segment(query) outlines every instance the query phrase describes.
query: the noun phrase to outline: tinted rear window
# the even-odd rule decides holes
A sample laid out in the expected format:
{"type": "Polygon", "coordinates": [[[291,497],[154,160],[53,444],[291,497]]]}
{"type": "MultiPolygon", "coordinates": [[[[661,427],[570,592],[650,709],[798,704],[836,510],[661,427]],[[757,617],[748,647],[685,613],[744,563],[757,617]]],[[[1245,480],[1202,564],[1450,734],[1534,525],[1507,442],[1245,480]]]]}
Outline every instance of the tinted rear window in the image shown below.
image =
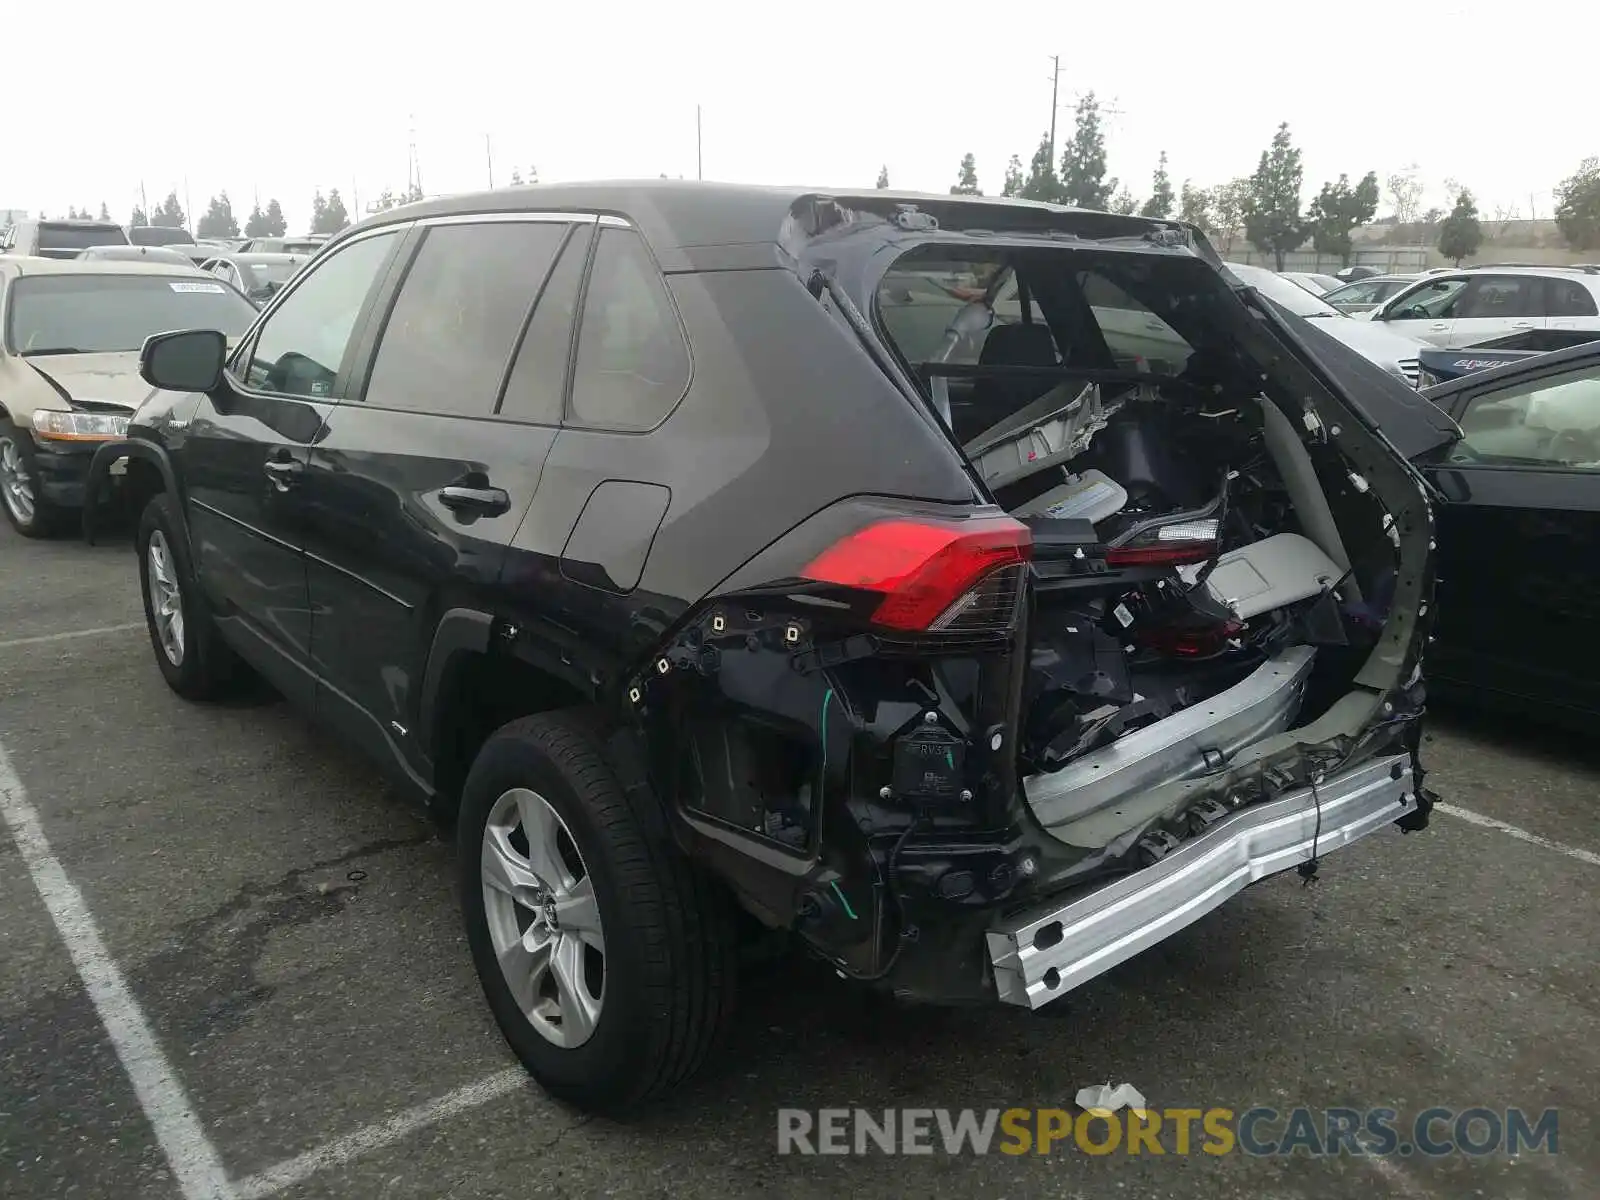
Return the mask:
{"type": "Polygon", "coordinates": [[[127,244],[128,239],[122,228],[113,224],[101,225],[61,224],[45,222],[39,226],[39,249],[82,249],[93,246],[127,244]]]}
{"type": "Polygon", "coordinates": [[[181,228],[161,226],[136,226],[131,230],[130,239],[134,245],[193,245],[193,239],[187,231],[181,228]]]}
{"type": "Polygon", "coordinates": [[[256,309],[236,290],[202,276],[171,277],[156,275],[67,274],[24,277],[12,283],[7,302],[6,341],[11,352],[21,354],[139,351],[147,337],[157,332],[197,328],[217,330],[231,337],[243,334],[257,315],[256,309]]]}

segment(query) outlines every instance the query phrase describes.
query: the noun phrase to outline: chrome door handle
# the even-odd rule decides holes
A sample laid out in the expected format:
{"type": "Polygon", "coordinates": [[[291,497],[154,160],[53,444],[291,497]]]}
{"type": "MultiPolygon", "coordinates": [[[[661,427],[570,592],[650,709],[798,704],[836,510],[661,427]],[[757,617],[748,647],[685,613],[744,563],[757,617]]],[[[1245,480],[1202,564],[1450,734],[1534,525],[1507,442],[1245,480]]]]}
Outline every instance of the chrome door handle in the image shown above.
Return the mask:
{"type": "Polygon", "coordinates": [[[286,491],[293,485],[303,470],[303,464],[297,460],[284,458],[268,460],[263,465],[264,471],[275,489],[281,492],[286,491]]]}
{"type": "Polygon", "coordinates": [[[439,491],[439,503],[459,513],[475,513],[485,515],[501,515],[510,509],[510,498],[503,489],[491,487],[446,486],[439,491]]]}

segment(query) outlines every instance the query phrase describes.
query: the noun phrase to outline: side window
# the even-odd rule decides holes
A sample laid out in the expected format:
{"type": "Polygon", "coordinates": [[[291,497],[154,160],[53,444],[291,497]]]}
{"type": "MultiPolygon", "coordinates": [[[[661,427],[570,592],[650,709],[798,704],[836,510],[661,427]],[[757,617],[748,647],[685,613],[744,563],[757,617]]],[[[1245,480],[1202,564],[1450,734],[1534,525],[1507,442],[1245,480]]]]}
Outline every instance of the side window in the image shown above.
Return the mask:
{"type": "Polygon", "coordinates": [[[1520,318],[1544,316],[1538,294],[1541,281],[1537,276],[1476,276],[1456,307],[1455,316],[1464,319],[1503,318],[1520,318]]]}
{"type": "Polygon", "coordinates": [[[321,398],[331,396],[359,314],[400,236],[399,230],[352,242],[318,265],[265,321],[249,349],[244,382],[250,388],[287,395],[321,398]]]}
{"type": "Polygon", "coordinates": [[[1155,373],[1176,375],[1182,372],[1192,351],[1188,343],[1162,319],[1109,278],[1097,272],[1081,272],[1080,283],[1105,342],[1120,366],[1148,365],[1155,373]]]}
{"type": "Polygon", "coordinates": [[[639,234],[628,229],[601,228],[592,266],[579,333],[570,415],[574,423],[613,430],[646,430],[661,422],[681,398],[689,382],[690,362],[684,337],[664,281],[639,234]]]}
{"type": "Polygon", "coordinates": [[[1593,293],[1581,283],[1575,280],[1556,278],[1545,279],[1547,311],[1550,317],[1576,317],[1600,315],[1593,293]]]}
{"type": "Polygon", "coordinates": [[[1460,419],[1466,451],[1456,450],[1457,461],[1478,461],[1498,465],[1515,465],[1600,471],[1600,368],[1592,367],[1578,373],[1516,386],[1471,398],[1460,419]]]}
{"type": "Polygon", "coordinates": [[[567,231],[567,223],[519,221],[435,226],[430,228],[410,265],[385,324],[364,396],[370,404],[422,412],[487,416],[494,411],[505,372],[525,320],[567,231]]]}
{"type": "Polygon", "coordinates": [[[498,411],[500,416],[545,424],[561,423],[573,323],[591,236],[591,226],[578,226],[544,285],[520,345],[498,411]]]}
{"type": "Polygon", "coordinates": [[[1380,298],[1380,284],[1358,282],[1339,289],[1337,296],[1329,297],[1330,302],[1361,304],[1374,302],[1380,298]]]}
{"type": "Polygon", "coordinates": [[[1395,299],[1384,312],[1388,319],[1442,319],[1462,315],[1454,311],[1468,281],[1462,278],[1431,280],[1395,299]]]}

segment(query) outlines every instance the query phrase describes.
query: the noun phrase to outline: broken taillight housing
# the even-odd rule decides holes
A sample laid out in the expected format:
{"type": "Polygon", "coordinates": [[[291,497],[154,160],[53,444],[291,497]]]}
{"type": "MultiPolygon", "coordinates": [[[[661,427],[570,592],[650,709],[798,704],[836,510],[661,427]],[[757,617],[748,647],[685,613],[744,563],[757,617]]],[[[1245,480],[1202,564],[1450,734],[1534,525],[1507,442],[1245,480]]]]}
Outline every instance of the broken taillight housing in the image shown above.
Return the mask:
{"type": "Polygon", "coordinates": [[[1024,574],[1033,546],[1028,528],[1012,518],[998,515],[955,520],[914,517],[884,519],[850,534],[819,555],[800,572],[805,579],[878,594],[880,598],[870,618],[876,626],[907,632],[982,632],[1005,629],[1013,623],[1023,591],[1024,574]]]}
{"type": "Polygon", "coordinates": [[[1198,621],[1137,629],[1133,636],[1134,642],[1146,649],[1179,658],[1209,658],[1228,650],[1233,639],[1237,638],[1245,629],[1244,623],[1229,619],[1220,621],[1198,621]]]}
{"type": "Polygon", "coordinates": [[[1105,559],[1110,566],[1163,565],[1181,565],[1207,561],[1218,549],[1219,522],[1215,519],[1180,520],[1178,522],[1146,528],[1125,544],[1108,547],[1105,559]]]}

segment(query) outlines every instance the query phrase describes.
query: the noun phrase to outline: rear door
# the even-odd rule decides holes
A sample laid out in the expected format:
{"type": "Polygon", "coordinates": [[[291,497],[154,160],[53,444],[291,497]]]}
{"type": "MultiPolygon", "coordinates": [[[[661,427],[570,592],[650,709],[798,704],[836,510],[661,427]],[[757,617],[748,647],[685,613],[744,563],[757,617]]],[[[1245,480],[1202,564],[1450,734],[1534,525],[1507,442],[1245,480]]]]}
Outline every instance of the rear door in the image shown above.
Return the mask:
{"type": "Polygon", "coordinates": [[[321,683],[318,711],[378,754],[411,764],[422,672],[440,615],[452,607],[488,609],[507,546],[532,499],[559,423],[559,386],[541,407],[524,394],[511,367],[521,344],[540,335],[529,323],[551,271],[574,292],[594,218],[519,214],[512,218],[451,218],[418,223],[387,315],[373,321],[360,360],[371,364],[334,411],[309,458],[306,483],[308,588],[315,618],[311,656],[321,683]]]}
{"type": "Polygon", "coordinates": [[[1581,330],[1600,331],[1600,310],[1597,306],[1595,292],[1582,280],[1559,277],[1545,278],[1545,292],[1548,329],[1574,331],[1581,330]]]}
{"type": "Polygon", "coordinates": [[[1515,382],[1498,381],[1451,398],[1450,408],[1461,424],[1464,440],[1428,472],[1449,502],[1438,509],[1440,599],[1436,644],[1429,652],[1429,670],[1449,680],[1547,703],[1600,712],[1600,644],[1592,634],[1600,615],[1600,357],[1515,382]]]}
{"type": "Polygon", "coordinates": [[[1546,320],[1544,289],[1545,280],[1533,274],[1511,274],[1499,275],[1475,273],[1454,308],[1455,323],[1444,346],[1469,346],[1494,337],[1544,328],[1546,320]]]}

